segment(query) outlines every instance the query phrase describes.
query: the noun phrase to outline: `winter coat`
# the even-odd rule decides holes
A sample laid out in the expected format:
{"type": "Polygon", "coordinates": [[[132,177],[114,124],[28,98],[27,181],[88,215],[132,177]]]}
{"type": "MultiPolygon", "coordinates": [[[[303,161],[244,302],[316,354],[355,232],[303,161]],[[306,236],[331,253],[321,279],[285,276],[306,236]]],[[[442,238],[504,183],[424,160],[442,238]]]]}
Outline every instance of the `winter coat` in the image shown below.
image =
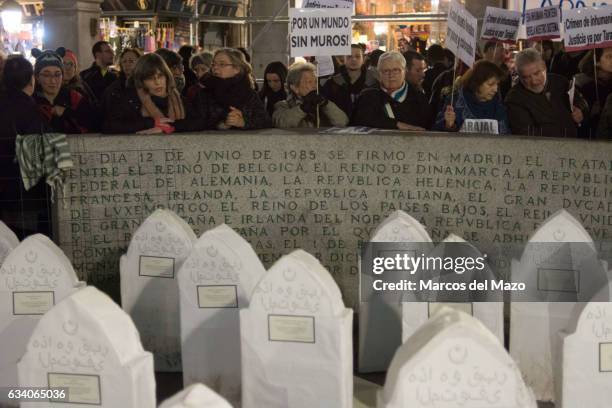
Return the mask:
{"type": "Polygon", "coordinates": [[[322,89],[322,94],[346,113],[347,117],[351,118],[354,105],[359,95],[366,87],[366,68],[362,66],[362,71],[360,77],[352,84],[346,68],[342,66],[339,73],[331,77],[325,84],[322,89]]]}
{"type": "Polygon", "coordinates": [[[453,99],[453,108],[456,116],[454,129],[447,129],[445,124],[444,115],[448,105],[450,106],[451,98],[447,97],[444,105],[442,109],[438,114],[433,128],[434,130],[449,131],[460,131],[466,119],[492,119],[497,121],[499,134],[506,134],[510,133],[506,109],[502,102],[499,92],[491,101],[484,102],[478,101],[473,94],[460,88],[455,93],[453,99]]]}
{"type": "MultiPolygon", "coordinates": [[[[312,128],[317,126],[316,117],[307,113],[301,108],[302,102],[300,98],[292,94],[284,101],[278,102],[274,108],[273,121],[276,128],[312,128]]],[[[325,105],[319,109],[319,127],[343,127],[348,124],[349,119],[345,113],[335,104],[331,101],[327,101],[325,105]]]]}
{"type": "MultiPolygon", "coordinates": [[[[566,78],[555,74],[548,74],[544,91],[539,94],[534,93],[528,90],[519,81],[509,92],[505,100],[510,126],[513,134],[524,135],[558,137],[578,137],[577,126],[572,117],[568,94],[569,82],[566,78]]],[[[589,115],[588,105],[579,92],[575,92],[574,105],[581,109],[585,117],[589,115]]]]}
{"type": "Polygon", "coordinates": [[[102,71],[94,62],[91,67],[85,70],[80,73],[81,80],[87,83],[97,101],[101,101],[105,90],[119,77],[116,71],[108,69],[104,75],[102,75],[102,71]]]}
{"type": "Polygon", "coordinates": [[[397,129],[397,123],[401,122],[420,127],[427,128],[430,126],[431,117],[430,110],[425,94],[412,86],[408,85],[405,99],[401,102],[395,100],[390,96],[380,87],[367,88],[361,92],[354,109],[351,123],[355,125],[386,129],[397,129]]]}
{"type": "Polygon", "coordinates": [[[34,97],[43,118],[52,132],[71,134],[88,133],[96,133],[99,129],[98,124],[99,122],[98,113],[86,97],[77,91],[62,87],[52,103],[47,100],[40,90],[35,93],[34,97]],[[65,108],[64,113],[60,116],[56,116],[53,112],[54,106],[59,106],[65,108]]]}

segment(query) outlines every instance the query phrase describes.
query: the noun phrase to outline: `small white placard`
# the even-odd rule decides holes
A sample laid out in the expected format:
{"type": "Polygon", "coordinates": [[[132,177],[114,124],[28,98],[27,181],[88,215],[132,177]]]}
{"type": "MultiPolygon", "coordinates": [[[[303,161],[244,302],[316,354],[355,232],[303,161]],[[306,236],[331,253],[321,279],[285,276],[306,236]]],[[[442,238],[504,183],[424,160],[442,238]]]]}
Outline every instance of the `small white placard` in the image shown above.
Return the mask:
{"type": "Polygon", "coordinates": [[[237,285],[202,285],[197,287],[198,303],[198,308],[238,308],[237,285]]]}
{"type": "Polygon", "coordinates": [[[331,75],[335,73],[333,58],[332,56],[317,56],[316,58],[317,76],[320,77],[331,75]]]}
{"type": "Polygon", "coordinates": [[[58,373],[48,373],[48,386],[51,388],[63,388],[68,389],[68,398],[61,401],[76,404],[97,405],[101,405],[101,396],[100,377],[96,375],[72,374],[58,373]]]}
{"type": "Polygon", "coordinates": [[[600,367],[600,372],[612,372],[612,343],[600,343],[599,357],[600,363],[599,361],[600,367]]]}
{"type": "Polygon", "coordinates": [[[13,315],[43,315],[54,306],[54,291],[26,291],[24,292],[13,292],[13,315]]]}
{"type": "Polygon", "coordinates": [[[292,342],[311,343],[315,343],[315,320],[314,316],[300,316],[278,315],[268,315],[268,321],[269,341],[292,342]]]}
{"type": "Polygon", "coordinates": [[[139,276],[144,276],[162,278],[167,278],[174,279],[174,270],[175,260],[174,258],[149,256],[141,255],[139,261],[139,276]]]}
{"type": "Polygon", "coordinates": [[[538,268],[538,285],[537,287],[539,291],[553,291],[562,292],[579,293],[579,282],[576,281],[576,271],[568,269],[538,268]]]}
{"type": "Polygon", "coordinates": [[[466,313],[473,316],[473,303],[469,302],[470,303],[458,302],[429,302],[428,305],[428,317],[432,316],[439,311],[439,309],[445,306],[453,309],[459,311],[466,313]]]}
{"type": "Polygon", "coordinates": [[[499,130],[498,121],[493,119],[465,119],[461,128],[459,132],[466,133],[494,134],[499,134],[499,130]]]}

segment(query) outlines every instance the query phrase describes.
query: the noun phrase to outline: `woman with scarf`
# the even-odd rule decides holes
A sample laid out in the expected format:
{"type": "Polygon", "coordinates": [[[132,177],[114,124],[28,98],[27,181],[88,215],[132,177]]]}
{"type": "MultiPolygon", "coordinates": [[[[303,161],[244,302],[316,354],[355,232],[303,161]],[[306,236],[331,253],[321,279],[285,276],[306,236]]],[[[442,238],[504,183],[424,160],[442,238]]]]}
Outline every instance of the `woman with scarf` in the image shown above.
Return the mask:
{"type": "Polygon", "coordinates": [[[488,61],[482,60],[477,62],[461,77],[459,86],[452,97],[453,101],[451,106],[451,96],[447,97],[443,109],[439,112],[433,129],[453,132],[458,132],[500,134],[510,134],[506,110],[502,102],[499,90],[499,84],[504,75],[503,71],[495,64],[488,61]]]}
{"type": "Polygon", "coordinates": [[[106,113],[103,128],[104,133],[122,133],[155,134],[199,130],[200,126],[200,120],[187,117],[184,106],[179,93],[175,86],[172,74],[164,61],[159,55],[152,53],[144,56],[139,59],[124,91],[110,99],[109,109],[106,113]]]}
{"type": "Polygon", "coordinates": [[[33,49],[31,53],[37,59],[34,67],[37,86],[34,97],[43,118],[51,131],[56,132],[70,134],[89,133],[97,131],[97,113],[87,98],[80,93],[63,85],[63,58],[66,50],[60,46],[56,51],[33,49]]]}
{"type": "Polygon", "coordinates": [[[243,54],[238,49],[224,48],[216,51],[213,58],[212,69],[212,75],[206,75],[201,80],[203,87],[198,93],[193,101],[193,109],[201,119],[205,129],[217,129],[221,130],[233,128],[242,129],[258,129],[271,127],[271,121],[260,99],[255,91],[254,80],[251,66],[247,63],[243,54]]]}
{"type": "Polygon", "coordinates": [[[273,115],[274,110],[274,106],[276,103],[286,99],[287,95],[285,88],[285,83],[287,75],[287,68],[281,61],[274,61],[267,65],[264,74],[264,82],[263,87],[259,94],[260,99],[262,100],[267,111],[270,117],[273,115]]]}

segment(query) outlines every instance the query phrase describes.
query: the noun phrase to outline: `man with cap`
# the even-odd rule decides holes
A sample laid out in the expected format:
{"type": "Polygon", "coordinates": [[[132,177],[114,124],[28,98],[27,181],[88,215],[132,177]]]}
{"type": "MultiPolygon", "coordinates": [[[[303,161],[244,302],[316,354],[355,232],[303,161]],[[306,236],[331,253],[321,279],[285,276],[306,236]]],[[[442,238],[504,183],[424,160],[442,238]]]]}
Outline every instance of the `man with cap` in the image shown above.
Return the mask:
{"type": "Polygon", "coordinates": [[[36,59],[34,70],[37,84],[34,98],[45,121],[52,131],[69,134],[80,133],[89,133],[97,131],[96,126],[96,113],[89,101],[80,93],[62,86],[63,78],[63,57],[65,53],[65,49],[61,47],[54,51],[50,50],[42,51],[38,49],[32,49],[32,54],[36,59]]]}

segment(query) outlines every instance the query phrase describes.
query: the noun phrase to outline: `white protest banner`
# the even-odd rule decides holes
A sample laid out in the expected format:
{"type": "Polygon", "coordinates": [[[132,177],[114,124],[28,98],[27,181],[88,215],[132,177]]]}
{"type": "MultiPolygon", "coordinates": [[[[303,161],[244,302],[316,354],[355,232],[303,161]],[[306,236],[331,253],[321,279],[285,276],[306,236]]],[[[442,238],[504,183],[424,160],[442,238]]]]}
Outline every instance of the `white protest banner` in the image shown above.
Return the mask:
{"type": "Polygon", "coordinates": [[[486,9],[482,31],[481,38],[487,40],[497,40],[501,42],[514,43],[517,37],[522,17],[520,12],[497,8],[488,6],[486,9]]]}
{"type": "Polygon", "coordinates": [[[560,37],[560,27],[561,13],[559,8],[554,6],[532,9],[525,11],[525,23],[527,39],[534,41],[541,41],[560,37]]]}
{"type": "Polygon", "coordinates": [[[448,15],[446,40],[445,47],[452,51],[455,55],[470,67],[474,64],[476,46],[477,24],[477,19],[470,14],[458,1],[453,0],[450,5],[448,15]]]}
{"type": "Polygon", "coordinates": [[[302,9],[290,8],[289,13],[289,29],[290,35],[291,57],[331,55],[350,55],[352,38],[351,9],[320,9],[316,8],[302,9]]]}
{"type": "Polygon", "coordinates": [[[354,8],[354,0],[303,0],[301,8],[354,8]]]}
{"type": "Polygon", "coordinates": [[[574,52],[588,49],[612,47],[612,7],[582,8],[563,11],[564,42],[566,52],[574,52]]]}
{"type": "Polygon", "coordinates": [[[330,75],[334,74],[335,70],[334,66],[333,57],[331,56],[320,56],[316,58],[317,77],[321,77],[330,75]]]}

